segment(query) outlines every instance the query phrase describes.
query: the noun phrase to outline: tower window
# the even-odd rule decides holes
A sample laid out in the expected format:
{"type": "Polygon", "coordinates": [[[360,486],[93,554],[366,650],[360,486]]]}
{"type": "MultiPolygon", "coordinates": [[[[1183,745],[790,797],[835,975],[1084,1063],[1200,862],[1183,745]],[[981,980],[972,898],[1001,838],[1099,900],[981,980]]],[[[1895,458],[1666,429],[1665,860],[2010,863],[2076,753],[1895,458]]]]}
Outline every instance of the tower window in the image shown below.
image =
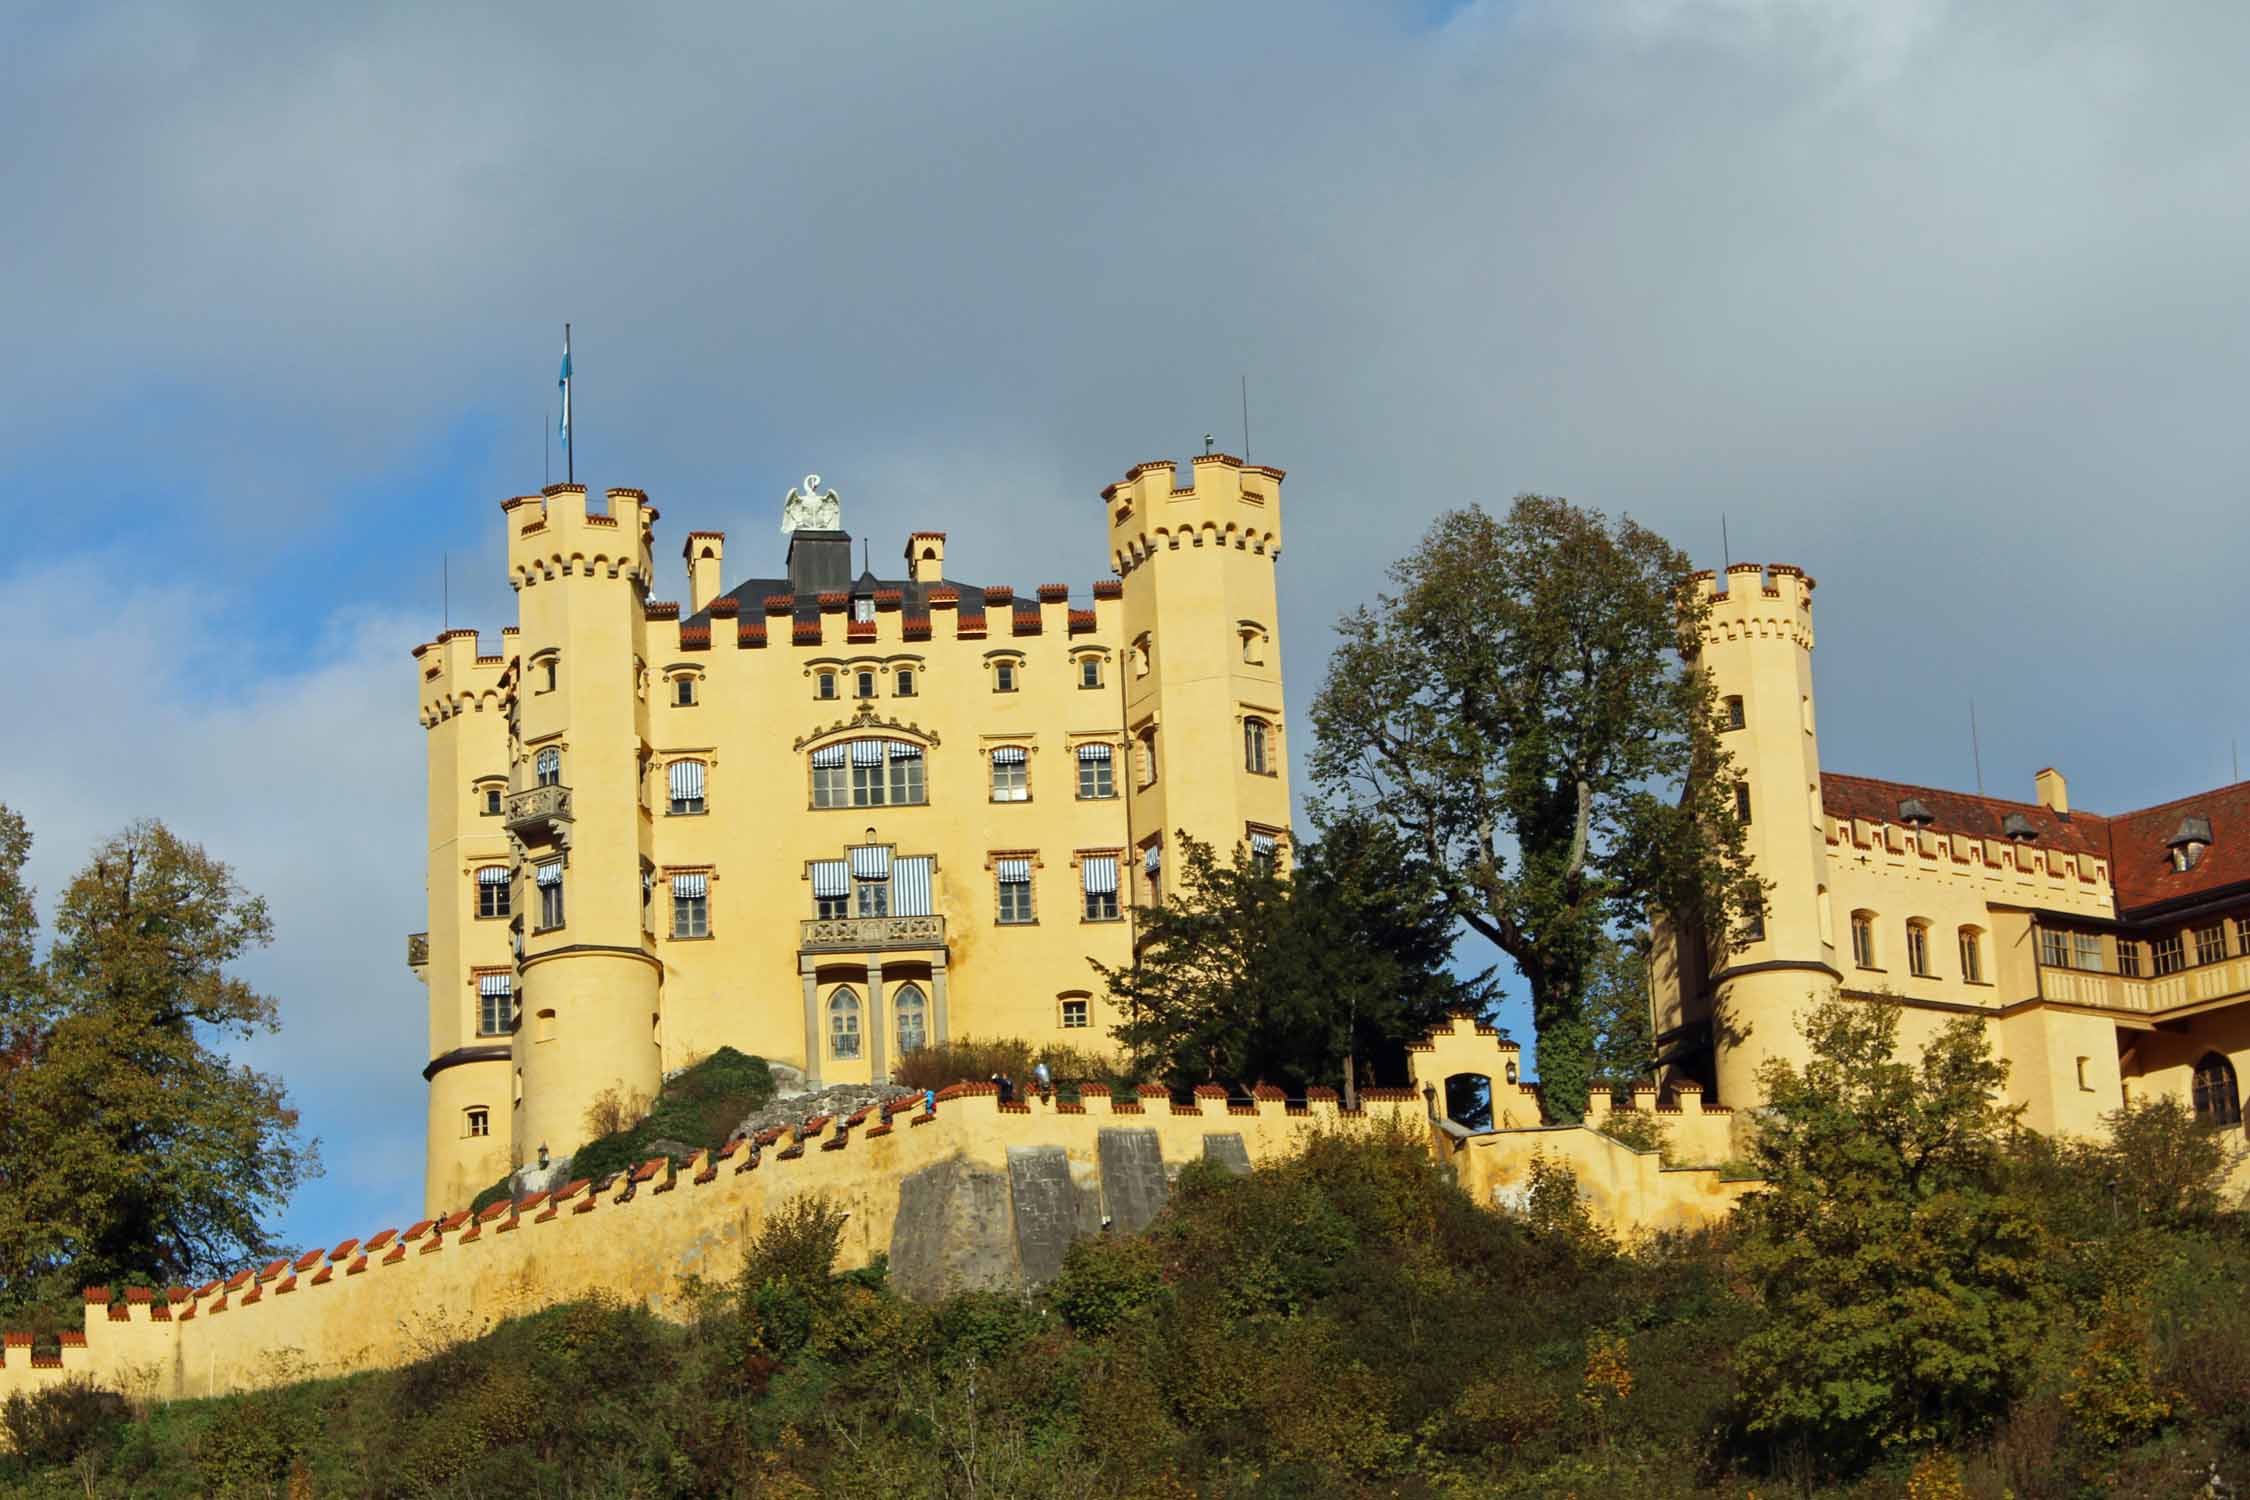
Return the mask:
{"type": "Polygon", "coordinates": [[[823,672],[816,675],[816,696],[822,700],[835,700],[838,696],[838,685],[834,672],[823,672]]]}
{"type": "Polygon", "coordinates": [[[697,702],[697,683],[695,677],[688,675],[683,675],[674,679],[674,702],[676,706],[694,706],[697,702]]]}
{"type": "Polygon", "coordinates": [[[1748,824],[1752,821],[1750,788],[1746,781],[1736,781],[1733,787],[1735,814],[1739,823],[1748,824]]]}
{"type": "Polygon", "coordinates": [[[672,877],[673,913],[673,939],[697,939],[710,936],[708,873],[697,872],[676,874],[672,877]]]}
{"type": "Polygon", "coordinates": [[[505,866],[487,866],[478,869],[476,876],[477,904],[477,918],[482,919],[507,918],[510,914],[510,870],[505,866]]]}
{"type": "Polygon", "coordinates": [[[537,785],[543,787],[560,785],[561,752],[557,748],[549,747],[539,751],[535,759],[535,777],[537,785]]]}
{"type": "Polygon", "coordinates": [[[1262,719],[1253,717],[1243,720],[1244,738],[1244,765],[1246,770],[1253,774],[1268,774],[1268,723],[1262,719]]]}
{"type": "Polygon", "coordinates": [[[899,668],[894,675],[894,691],[897,697],[914,697],[916,690],[916,674],[913,668],[899,668]]]}
{"type": "Polygon", "coordinates": [[[2137,940],[2119,939],[2116,944],[2117,972],[2122,976],[2137,977],[2141,974],[2141,945],[2137,940]]]}
{"type": "Polygon", "coordinates": [[[1930,977],[1932,973],[1928,942],[1928,923],[1916,920],[1907,924],[1907,949],[1910,973],[1917,976],[1930,977]]]}
{"type": "Polygon", "coordinates": [[[2223,1126],[2239,1125],[2242,1119],[2235,1071],[2229,1059],[2216,1051],[2206,1054],[2194,1069],[2192,1084],[2192,1107],[2198,1119],[2210,1125],[2223,1126]]]}
{"type": "Polygon", "coordinates": [[[2068,935],[2056,930],[2043,928],[2039,931],[2038,940],[2039,961],[2041,965],[2051,967],[2067,967],[2070,961],[2068,935]]]}
{"type": "Polygon", "coordinates": [[[1958,942],[1963,981],[1974,984],[1983,982],[1981,954],[1981,935],[1975,927],[1962,927],[1958,933],[1958,942]]]}
{"type": "Polygon", "coordinates": [[[557,860],[540,864],[536,869],[535,879],[540,898],[539,931],[564,926],[564,910],[563,863],[557,860]]]}
{"type": "Polygon", "coordinates": [[[706,795],[706,767],[704,762],[690,759],[671,762],[667,769],[669,798],[668,811],[670,815],[679,816],[702,814],[707,810],[706,795]]]}
{"type": "Polygon", "coordinates": [[[2210,964],[2222,961],[2226,955],[2226,948],[2223,923],[2213,922],[2194,930],[2197,964],[2210,964]]]}
{"type": "Polygon", "coordinates": [[[875,619],[876,611],[875,600],[871,597],[864,596],[853,599],[853,621],[861,623],[871,622],[875,619]]]}
{"type": "Polygon", "coordinates": [[[1141,731],[1136,740],[1139,751],[1139,785],[1144,788],[1155,784],[1158,778],[1158,747],[1156,726],[1151,725],[1141,731]]]}
{"type": "Polygon", "coordinates": [[[473,790],[475,798],[483,816],[498,817],[504,813],[505,782],[495,779],[477,783],[473,790]]]}
{"type": "Polygon", "coordinates": [[[1239,632],[1241,644],[1241,659],[1244,664],[1264,665],[1266,634],[1263,628],[1253,623],[1245,622],[1239,632]]]}
{"type": "Polygon", "coordinates": [[[1115,795],[1113,747],[1105,743],[1080,745],[1077,750],[1078,776],[1078,798],[1088,800],[1108,799],[1115,795]]]}
{"type": "Polygon", "coordinates": [[[1870,912],[1856,911],[1851,916],[1851,927],[1853,954],[1856,966],[1867,969],[1875,969],[1874,915],[1870,912]]]}
{"type": "Polygon", "coordinates": [[[2101,972],[2104,968],[2101,938],[2093,933],[2073,933],[2073,966],[2088,971],[2101,972]]]}
{"type": "Polygon", "coordinates": [[[1099,689],[1102,685],[1102,663],[1100,657],[1088,654],[1079,658],[1079,685],[1081,689],[1099,689]]]}
{"type": "Polygon", "coordinates": [[[1725,726],[1728,730],[1738,730],[1745,727],[1746,722],[1743,698],[1739,695],[1731,695],[1724,698],[1725,726]]]}
{"type": "Polygon", "coordinates": [[[993,691],[1003,693],[1011,693],[1017,691],[1018,683],[1018,667],[1016,663],[1003,661],[995,664],[993,675],[993,691]]]}
{"type": "Polygon", "coordinates": [[[1061,1025],[1063,1029],[1086,1029],[1090,1024],[1090,1001],[1084,998],[1067,998],[1061,1001],[1061,1025]]]}
{"type": "Polygon", "coordinates": [[[1119,863],[1117,855],[1086,855],[1081,862],[1082,881],[1084,898],[1083,919],[1087,921],[1110,921],[1119,919],[1119,863]]]}
{"type": "Polygon", "coordinates": [[[483,1107],[474,1107],[465,1111],[465,1135],[472,1138],[488,1137],[490,1133],[489,1110],[483,1107]]]}
{"type": "Polygon", "coordinates": [[[535,670],[541,674],[542,684],[537,690],[541,692],[552,692],[557,688],[559,658],[551,654],[534,664],[535,670]]]}
{"type": "Polygon", "coordinates": [[[512,974],[503,972],[480,975],[478,981],[479,1017],[479,1034],[484,1036],[505,1035],[512,1029],[514,1021],[514,999],[512,989],[512,974]]]}
{"type": "Polygon", "coordinates": [[[1152,668],[1153,648],[1152,634],[1144,632],[1133,641],[1131,652],[1134,675],[1140,678],[1148,675],[1152,668]]]}
{"type": "Polygon", "coordinates": [[[855,691],[858,699],[873,699],[876,695],[876,673],[871,670],[861,670],[856,673],[855,691]]]}

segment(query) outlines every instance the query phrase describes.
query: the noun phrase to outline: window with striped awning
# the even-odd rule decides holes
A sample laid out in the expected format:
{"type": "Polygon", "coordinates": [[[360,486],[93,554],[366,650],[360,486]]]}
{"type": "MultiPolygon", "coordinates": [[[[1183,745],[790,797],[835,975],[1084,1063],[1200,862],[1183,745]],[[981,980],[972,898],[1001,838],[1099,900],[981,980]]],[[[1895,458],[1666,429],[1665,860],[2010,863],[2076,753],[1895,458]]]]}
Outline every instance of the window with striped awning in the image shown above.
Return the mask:
{"type": "Polygon", "coordinates": [[[707,895],[708,883],[707,873],[677,873],[671,878],[674,897],[682,899],[703,898],[707,895]]]}
{"type": "Polygon", "coordinates": [[[677,939],[700,938],[709,936],[708,874],[704,872],[679,872],[671,877],[673,900],[673,937],[677,939]]]}
{"type": "Polygon", "coordinates": [[[995,861],[998,884],[997,920],[1002,924],[1028,924],[1034,920],[1031,893],[1032,859],[1025,857],[1003,857],[995,861]]]}
{"type": "Polygon", "coordinates": [[[1248,837],[1252,867],[1261,874],[1270,875],[1275,872],[1277,860],[1277,839],[1273,833],[1252,830],[1248,837]]]}
{"type": "Polygon", "coordinates": [[[1144,869],[1152,873],[1158,871],[1161,866],[1161,845],[1150,845],[1144,852],[1144,869]]]}
{"type": "Polygon", "coordinates": [[[899,916],[935,916],[933,906],[933,882],[934,856],[921,855],[895,858],[892,865],[893,913],[899,916]]]}
{"type": "Polygon", "coordinates": [[[1027,753],[1022,746],[999,746],[990,751],[991,800],[998,802],[1029,801],[1027,753]]]}
{"type": "Polygon", "coordinates": [[[541,887],[559,886],[562,882],[564,866],[560,860],[540,863],[536,868],[536,883],[541,887]]]}
{"type": "Polygon", "coordinates": [[[1251,832],[1249,839],[1250,848],[1254,855],[1272,856],[1275,852],[1278,845],[1274,834],[1261,832],[1251,832]]]}
{"type": "Polygon", "coordinates": [[[508,996],[512,994],[512,975],[503,973],[481,975],[479,982],[479,994],[484,997],[501,996],[508,996]]]}
{"type": "Polygon", "coordinates": [[[854,846],[848,850],[852,877],[862,880],[883,880],[890,878],[892,858],[890,846],[854,846]]]}
{"type": "Polygon", "coordinates": [[[1084,889],[1089,894],[1114,894],[1118,889],[1119,874],[1117,858],[1112,855],[1084,857],[1081,864],[1084,889]]]}
{"type": "Polygon", "coordinates": [[[668,768],[669,788],[669,813],[673,815],[699,814],[706,811],[705,792],[705,764],[697,760],[673,761],[668,768]]]}
{"type": "Polygon", "coordinates": [[[1019,746],[1000,746],[991,751],[991,760],[996,764],[1023,764],[1026,759],[1026,750],[1019,746]]]}
{"type": "Polygon", "coordinates": [[[875,766],[883,764],[885,742],[880,740],[862,739],[849,742],[851,764],[858,766],[875,766]]]}
{"type": "Polygon", "coordinates": [[[510,869],[505,866],[489,866],[480,868],[477,872],[477,881],[480,886],[506,886],[510,880],[510,869]]]}
{"type": "Polygon", "coordinates": [[[814,767],[831,767],[845,764],[847,752],[846,743],[841,742],[818,748],[812,752],[811,762],[814,767]]]}
{"type": "Polygon", "coordinates": [[[910,759],[919,759],[922,755],[922,747],[913,743],[893,740],[890,744],[890,755],[893,760],[910,759]]]}
{"type": "Polygon", "coordinates": [[[1106,743],[1092,743],[1079,746],[1077,753],[1080,761],[1097,761],[1106,762],[1112,759],[1112,746],[1106,743]]]}
{"type": "Polygon", "coordinates": [[[999,880],[1004,883],[1023,883],[1031,880],[1031,869],[1032,861],[1028,858],[1004,858],[995,862],[999,880]]]}
{"type": "Polygon", "coordinates": [[[479,1034],[488,1036],[505,1034],[511,1027],[514,1019],[513,978],[510,973],[482,974],[478,980],[479,1002],[479,1034]]]}
{"type": "Polygon", "coordinates": [[[477,902],[477,917],[482,918],[503,918],[511,915],[511,870],[506,866],[481,866],[476,872],[477,902]]]}
{"type": "Polygon", "coordinates": [[[1077,749],[1078,796],[1082,799],[1106,799],[1115,796],[1115,790],[1112,746],[1106,743],[1081,744],[1077,749]]]}
{"type": "Polygon", "coordinates": [[[849,893],[849,867],[844,859],[812,861],[810,868],[814,896],[841,898],[849,893]]]}

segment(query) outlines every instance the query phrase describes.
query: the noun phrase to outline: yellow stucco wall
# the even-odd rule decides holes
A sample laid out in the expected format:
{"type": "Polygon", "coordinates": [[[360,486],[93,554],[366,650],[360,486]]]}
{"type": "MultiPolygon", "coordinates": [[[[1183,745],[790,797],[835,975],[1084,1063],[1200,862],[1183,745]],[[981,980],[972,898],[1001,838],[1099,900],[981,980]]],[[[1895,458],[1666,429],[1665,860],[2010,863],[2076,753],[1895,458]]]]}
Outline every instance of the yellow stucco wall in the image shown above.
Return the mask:
{"type": "MultiPolygon", "coordinates": [[[[1227,851],[1269,834],[1285,849],[1290,804],[1275,591],[1281,471],[1207,454],[1183,486],[1172,463],[1141,464],[1102,494],[1111,578],[1080,594],[1052,584],[1003,600],[993,579],[981,614],[938,595],[918,618],[880,593],[873,621],[857,622],[844,598],[824,596],[815,629],[753,601],[694,630],[682,625],[730,576],[721,533],[689,533],[685,608],[653,598],[656,509],[640,491],[616,489],[591,507],[584,487],[562,486],[503,505],[519,618],[497,656],[479,656],[473,631],[452,632],[416,652],[429,761],[428,960],[431,1059],[425,1208],[462,1205],[511,1165],[580,1144],[588,1105],[605,1089],[653,1094],[663,1074],[723,1044],[803,1068],[822,1084],[887,1075],[901,1048],[893,1002],[908,983],[921,993],[929,1037],[1011,1035],[1105,1049],[1117,1017],[1091,964],[1129,957],[1134,903],[1148,894],[1141,851],[1184,830],[1227,851]],[[933,922],[807,945],[810,864],[866,843],[935,858],[933,922]],[[867,736],[923,746],[927,801],[914,806],[813,807],[809,760],[814,749],[867,736]],[[512,801],[535,791],[537,756],[557,752],[566,814],[511,835],[481,802],[481,778],[504,777],[512,801]],[[1124,883],[1118,919],[1085,919],[1082,858],[1117,856],[1124,883]],[[495,969],[512,973],[521,1020],[512,1033],[479,1034],[478,979],[495,969]],[[673,936],[669,883],[679,873],[707,877],[709,935],[673,936]],[[1032,860],[1033,921],[1001,925],[995,859],[1032,860]],[[494,860],[511,866],[512,919],[477,919],[475,869],[494,860]],[[541,932],[532,867],[562,858],[566,923],[541,932]],[[686,758],[705,765],[705,811],[671,814],[668,767],[686,758]],[[1001,746],[1026,752],[1029,797],[995,802],[990,757],[1001,746]],[[1114,796],[1079,797],[1077,752],[1091,743],[1111,746],[1114,796]],[[861,1009],[857,1057],[829,1045],[827,1007],[847,987],[861,1009]],[[1265,725],[1264,769],[1246,764],[1249,719],[1265,725]],[[1066,1002],[1084,1002],[1084,1028],[1064,1026],[1066,1002]],[[1015,691],[996,691],[998,662],[1014,667],[1015,691]],[[676,703],[678,677],[695,678],[694,704],[676,703]],[[821,673],[839,673],[836,699],[817,695],[821,673]],[[489,1135],[469,1133],[469,1110],[485,1109],[489,1135]],[[509,951],[510,920],[523,926],[521,963],[509,951]],[[875,696],[854,695],[861,669],[875,673],[875,696]],[[1144,772],[1146,736],[1155,739],[1156,775],[1144,772]]],[[[942,535],[917,532],[906,547],[909,578],[947,568],[942,535]]],[[[735,576],[780,576],[784,564],[736,549],[735,576]]]]}

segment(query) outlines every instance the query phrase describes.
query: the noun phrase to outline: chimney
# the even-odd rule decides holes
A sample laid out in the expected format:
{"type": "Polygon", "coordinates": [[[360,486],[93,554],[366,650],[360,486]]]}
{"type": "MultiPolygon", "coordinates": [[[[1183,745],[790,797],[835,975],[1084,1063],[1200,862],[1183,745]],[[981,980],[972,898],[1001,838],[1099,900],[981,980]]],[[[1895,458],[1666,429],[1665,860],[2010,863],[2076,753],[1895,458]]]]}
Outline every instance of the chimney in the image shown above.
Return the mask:
{"type": "Polygon", "coordinates": [[[724,532],[698,531],[688,533],[683,550],[689,577],[689,600],[687,614],[699,613],[723,591],[722,572],[724,532]]]}
{"type": "Polygon", "coordinates": [[[2038,771],[2035,776],[2036,798],[2038,803],[2060,815],[2067,815],[2069,811],[2066,778],[2057,770],[2050,767],[2038,771]]]}
{"type": "Polygon", "coordinates": [[[908,580],[933,585],[943,579],[945,533],[924,531],[910,534],[905,552],[908,580]]]}

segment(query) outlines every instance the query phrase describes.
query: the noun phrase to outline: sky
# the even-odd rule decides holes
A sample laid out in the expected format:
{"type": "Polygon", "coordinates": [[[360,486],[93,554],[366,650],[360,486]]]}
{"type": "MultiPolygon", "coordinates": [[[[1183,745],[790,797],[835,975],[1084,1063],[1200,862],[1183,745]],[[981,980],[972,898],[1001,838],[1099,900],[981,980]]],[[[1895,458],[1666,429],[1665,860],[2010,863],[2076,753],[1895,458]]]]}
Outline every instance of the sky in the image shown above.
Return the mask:
{"type": "Polygon", "coordinates": [[[0,360],[0,798],[30,818],[44,902],[104,835],[151,815],[204,844],[271,900],[278,938],[242,971],[279,998],[284,1030],[244,1055],[285,1076],[328,1165],[281,1217],[285,1238],[319,1243],[410,1217],[419,1197],[425,999],[401,952],[422,916],[422,748],[409,650],[449,620],[492,632],[511,619],[497,500],[540,485],[562,321],[574,323],[579,479],[648,489],[669,535],[728,528],[739,574],[776,570],[780,497],[811,469],[844,494],[847,526],[894,553],[916,526],[949,531],[949,573],[1019,586],[1104,576],[1099,489],[1137,461],[1241,446],[1240,380],[1248,377],[1251,457],[1286,468],[1281,638],[1299,769],[1335,623],[1442,509],[1538,491],[1639,518],[1697,557],[1794,563],[1815,575],[1823,762],[1831,769],[1972,788],[1971,701],[1988,790],[2029,799],[2036,768],[2062,767],[2076,805],[2116,811],[2228,781],[2249,693],[2241,667],[2250,239],[2250,7],[2188,0],[1546,0],[1146,4],[317,6],[0,2],[0,315],[12,357],[0,360]]]}

